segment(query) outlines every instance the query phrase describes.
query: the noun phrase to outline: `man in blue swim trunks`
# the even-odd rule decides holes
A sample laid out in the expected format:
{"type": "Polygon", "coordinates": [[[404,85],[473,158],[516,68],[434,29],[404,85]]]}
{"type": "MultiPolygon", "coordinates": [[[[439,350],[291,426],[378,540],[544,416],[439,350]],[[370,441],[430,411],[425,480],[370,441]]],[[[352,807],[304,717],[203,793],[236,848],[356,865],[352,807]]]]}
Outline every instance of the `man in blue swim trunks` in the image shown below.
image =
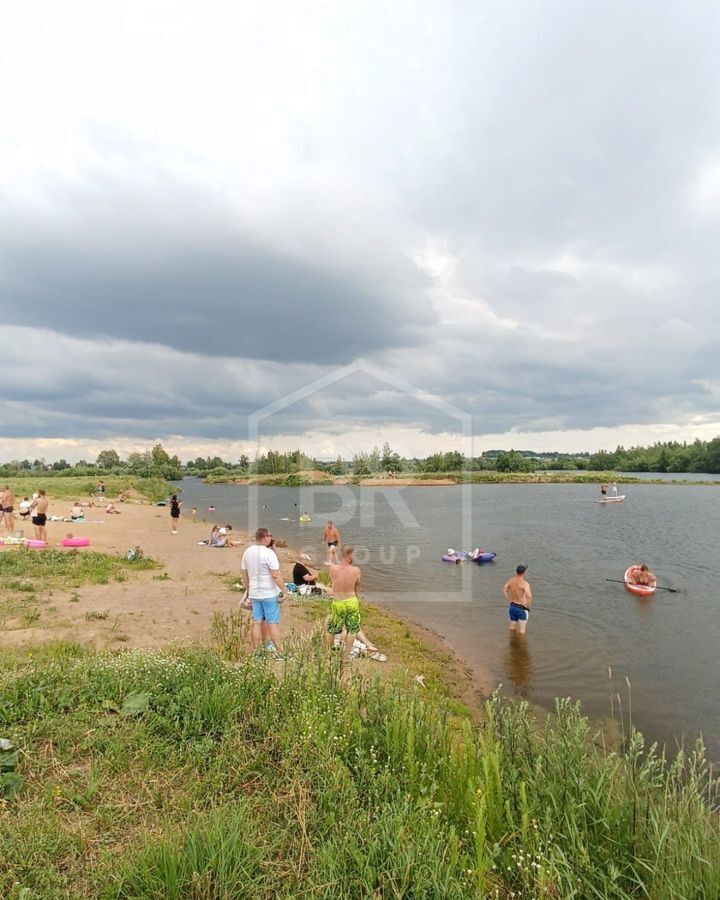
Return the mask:
{"type": "Polygon", "coordinates": [[[242,574],[248,597],[252,602],[252,626],[251,635],[256,651],[263,651],[266,638],[272,641],[278,656],[282,650],[279,626],[280,620],[280,604],[284,599],[285,583],[281,575],[279,560],[270,546],[273,537],[266,528],[258,528],[255,534],[255,543],[245,550],[241,563],[242,574]]]}
{"type": "Polygon", "coordinates": [[[516,575],[512,576],[505,584],[503,588],[503,594],[509,605],[509,628],[511,632],[516,631],[520,634],[525,634],[529,618],[529,612],[532,601],[532,594],[530,586],[526,579],[527,565],[518,565],[516,569],[516,575]]]}

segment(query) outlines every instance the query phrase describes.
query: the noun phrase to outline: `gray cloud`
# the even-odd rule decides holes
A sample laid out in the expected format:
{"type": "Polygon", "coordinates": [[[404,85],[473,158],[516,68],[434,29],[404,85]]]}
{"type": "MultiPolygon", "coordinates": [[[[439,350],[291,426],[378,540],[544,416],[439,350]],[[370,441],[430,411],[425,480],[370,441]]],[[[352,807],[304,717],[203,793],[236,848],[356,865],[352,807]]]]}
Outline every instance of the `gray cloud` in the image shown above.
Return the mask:
{"type": "MultiPolygon", "coordinates": [[[[83,194],[81,207],[88,217],[84,228],[73,221],[69,233],[64,216],[52,229],[40,222],[36,233],[29,224],[0,249],[0,314],[6,324],[37,324],[69,335],[149,342],[203,355],[275,360],[314,358],[338,364],[363,353],[418,343],[437,317],[424,293],[430,279],[399,253],[390,270],[361,258],[345,269],[320,255],[308,261],[253,239],[221,216],[213,220],[205,209],[203,225],[195,230],[191,208],[181,212],[190,221],[178,232],[166,218],[153,217],[152,205],[161,199],[118,197],[116,184],[102,184],[93,198],[83,194]]],[[[63,203],[73,210],[73,195],[63,195],[63,203]]]]}
{"type": "MultiPolygon", "coordinates": [[[[28,197],[10,186],[0,193],[0,309],[6,352],[0,362],[3,431],[6,435],[149,436],[178,434],[230,439],[245,436],[248,414],[338,366],[362,357],[472,413],[478,434],[678,422],[720,419],[717,293],[720,281],[716,236],[720,213],[720,64],[715,46],[720,14],[715,4],[545,4],[525,3],[490,7],[425,4],[411,22],[400,8],[379,10],[364,4],[298,22],[299,36],[333,48],[271,87],[255,86],[240,98],[242,128],[222,132],[232,146],[161,137],[96,107],[85,111],[70,126],[82,149],[73,172],[53,171],[51,150],[28,197]]],[[[265,423],[269,433],[335,433],[357,427],[407,427],[438,433],[451,425],[436,410],[359,376],[292,407],[265,423]]],[[[194,111],[211,131],[216,126],[199,105],[194,111]]],[[[218,108],[237,91],[219,88],[218,108]]]]}

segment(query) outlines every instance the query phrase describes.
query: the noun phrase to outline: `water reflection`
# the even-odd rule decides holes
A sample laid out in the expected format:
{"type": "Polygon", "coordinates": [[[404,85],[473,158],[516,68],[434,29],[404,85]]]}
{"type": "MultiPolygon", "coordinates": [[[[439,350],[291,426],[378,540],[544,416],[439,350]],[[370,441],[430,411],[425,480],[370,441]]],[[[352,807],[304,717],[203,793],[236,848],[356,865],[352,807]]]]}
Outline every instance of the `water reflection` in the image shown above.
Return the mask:
{"type": "Polygon", "coordinates": [[[529,648],[527,635],[521,635],[513,631],[508,633],[508,643],[503,662],[506,676],[510,683],[514,686],[521,697],[527,698],[529,694],[533,675],[532,657],[529,648]]]}

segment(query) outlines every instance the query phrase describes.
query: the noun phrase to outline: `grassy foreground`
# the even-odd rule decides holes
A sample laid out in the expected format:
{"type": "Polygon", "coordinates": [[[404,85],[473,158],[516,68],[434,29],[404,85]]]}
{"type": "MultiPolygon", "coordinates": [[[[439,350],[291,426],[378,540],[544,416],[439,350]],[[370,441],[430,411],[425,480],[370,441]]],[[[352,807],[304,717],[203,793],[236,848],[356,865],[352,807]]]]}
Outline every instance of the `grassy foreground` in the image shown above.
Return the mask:
{"type": "Polygon", "coordinates": [[[558,702],[557,716],[536,728],[523,704],[488,703],[484,725],[476,727],[418,688],[352,678],[320,651],[317,637],[298,646],[283,666],[245,657],[231,664],[210,650],[95,654],[64,645],[44,650],[41,658],[7,660],[0,676],[0,735],[19,749],[5,751],[9,800],[0,803],[0,896],[14,900],[65,898],[358,898],[715,898],[720,895],[720,846],[717,817],[709,810],[716,797],[701,752],[664,764],[634,734],[622,754],[607,753],[590,739],[589,724],[569,701],[558,702]]]}

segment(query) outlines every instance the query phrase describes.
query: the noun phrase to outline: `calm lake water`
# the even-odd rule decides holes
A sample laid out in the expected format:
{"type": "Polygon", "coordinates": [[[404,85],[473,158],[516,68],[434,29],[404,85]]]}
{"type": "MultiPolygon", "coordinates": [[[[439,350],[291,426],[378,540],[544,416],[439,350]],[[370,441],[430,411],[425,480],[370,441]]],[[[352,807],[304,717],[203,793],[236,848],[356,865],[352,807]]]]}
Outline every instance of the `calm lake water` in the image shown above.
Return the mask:
{"type": "Polygon", "coordinates": [[[313,550],[316,561],[325,559],[320,540],[325,519],[332,518],[339,526],[344,541],[358,547],[366,594],[406,618],[436,630],[470,665],[489,672],[504,692],[550,708],[556,695],[581,699],[585,713],[598,718],[609,714],[610,694],[620,692],[627,711],[627,677],[632,685],[632,719],[648,738],[667,742],[670,750],[684,734],[687,743],[702,732],[712,759],[720,759],[720,669],[717,664],[720,616],[720,486],[686,485],[621,485],[626,502],[604,506],[595,502],[599,489],[591,485],[540,484],[386,488],[260,488],[205,484],[191,478],[182,483],[185,514],[195,504],[201,517],[246,528],[256,503],[261,522],[291,545],[313,550]],[[526,563],[535,599],[525,642],[510,641],[501,587],[519,563],[526,563]],[[621,579],[628,564],[646,561],[658,576],[658,584],[678,589],[679,593],[659,591],[650,599],[639,600],[608,579],[621,579]],[[465,549],[479,546],[498,553],[493,564],[452,566],[440,560],[447,547],[462,548],[462,511],[466,509],[472,536],[465,549]],[[298,514],[307,510],[313,517],[312,525],[298,524],[298,514]]]}

